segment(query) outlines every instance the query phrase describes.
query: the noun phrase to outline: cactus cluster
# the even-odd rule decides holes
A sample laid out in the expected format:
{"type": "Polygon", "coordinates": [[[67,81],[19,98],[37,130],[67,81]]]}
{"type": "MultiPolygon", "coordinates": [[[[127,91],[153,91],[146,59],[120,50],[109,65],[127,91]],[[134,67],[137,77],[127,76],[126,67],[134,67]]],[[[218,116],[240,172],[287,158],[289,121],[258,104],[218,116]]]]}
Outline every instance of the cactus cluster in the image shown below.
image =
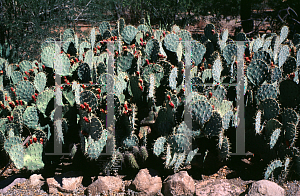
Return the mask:
{"type": "MultiPolygon", "coordinates": [[[[41,59],[32,61],[24,60],[17,64],[9,64],[5,58],[0,58],[0,87],[0,143],[18,169],[25,167],[30,170],[38,170],[44,167],[42,159],[44,147],[54,136],[54,129],[63,145],[73,145],[70,156],[74,156],[78,150],[81,150],[88,160],[101,160],[106,153],[111,158],[104,163],[103,171],[110,171],[121,160],[125,167],[140,168],[150,156],[160,157],[166,169],[172,169],[176,172],[190,165],[197,153],[205,151],[198,142],[204,139],[216,143],[215,147],[221,162],[230,159],[231,145],[227,130],[238,127],[237,95],[232,95],[232,84],[237,83],[238,45],[230,39],[227,29],[220,35],[213,24],[208,24],[200,40],[194,40],[190,32],[174,26],[170,29],[153,29],[144,22],[137,27],[126,25],[124,19],[120,19],[115,27],[108,22],[101,22],[98,29],[92,28],[89,37],[79,39],[73,29],[65,29],[61,39],[49,38],[41,45],[41,59]],[[78,137],[80,148],[74,142],[70,135],[78,137]],[[22,146],[25,138],[29,134],[32,138],[22,146]],[[190,116],[190,123],[185,117],[190,116]]],[[[244,69],[244,90],[246,109],[253,108],[246,116],[246,133],[254,135],[252,143],[256,144],[255,137],[261,137],[265,142],[264,146],[269,153],[265,159],[271,162],[266,168],[264,175],[266,179],[280,170],[281,176],[286,177],[292,164],[300,171],[300,154],[297,146],[299,102],[299,68],[300,62],[299,42],[297,35],[293,41],[287,40],[288,28],[283,26],[280,35],[270,34],[257,37],[252,40],[243,33],[238,34],[234,39],[245,42],[244,69]]]]}

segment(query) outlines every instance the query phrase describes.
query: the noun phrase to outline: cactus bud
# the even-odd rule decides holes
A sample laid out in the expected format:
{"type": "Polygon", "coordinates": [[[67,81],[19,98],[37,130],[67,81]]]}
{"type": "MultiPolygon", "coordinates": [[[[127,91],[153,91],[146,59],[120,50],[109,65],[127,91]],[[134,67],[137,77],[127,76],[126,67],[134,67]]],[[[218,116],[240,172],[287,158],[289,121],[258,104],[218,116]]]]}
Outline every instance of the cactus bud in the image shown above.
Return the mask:
{"type": "Polygon", "coordinates": [[[139,76],[140,75],[139,71],[136,71],[136,75],[139,76]]]}
{"type": "Polygon", "coordinates": [[[99,100],[100,98],[100,94],[98,94],[96,95],[99,100]]]}
{"type": "Polygon", "coordinates": [[[35,137],[33,137],[33,142],[36,143],[37,142],[37,138],[35,137]]]}
{"type": "Polygon", "coordinates": [[[67,54],[67,57],[70,58],[70,54],[67,54]]]}
{"type": "Polygon", "coordinates": [[[143,38],[140,38],[140,41],[143,42],[143,38]]]}
{"type": "Polygon", "coordinates": [[[100,46],[98,44],[97,49],[100,50],[100,46]]]}
{"type": "Polygon", "coordinates": [[[40,138],[40,143],[43,144],[43,138],[40,138]]]}
{"type": "Polygon", "coordinates": [[[182,38],[179,38],[179,41],[182,41],[182,38]]]}
{"type": "Polygon", "coordinates": [[[30,144],[32,144],[32,139],[29,139],[30,144]]]}
{"type": "Polygon", "coordinates": [[[209,92],[209,98],[213,97],[212,96],[212,92],[209,92]]]}
{"type": "Polygon", "coordinates": [[[38,64],[39,63],[35,62],[35,65],[38,66],[38,64]]]}
{"type": "Polygon", "coordinates": [[[170,101],[169,104],[170,107],[174,108],[174,105],[172,101],[170,101]]]}
{"type": "Polygon", "coordinates": [[[211,32],[214,36],[215,33],[215,30],[213,29],[212,28],[211,32]]]}
{"type": "Polygon", "coordinates": [[[148,66],[150,63],[148,59],[145,60],[148,66]]]}
{"type": "Polygon", "coordinates": [[[128,106],[127,103],[124,103],[124,106],[125,110],[128,110],[128,106]]]}
{"type": "Polygon", "coordinates": [[[45,69],[45,65],[42,65],[43,71],[45,69]]]}
{"type": "Polygon", "coordinates": [[[23,101],[21,100],[19,101],[22,106],[24,105],[23,101]]]}
{"type": "Polygon", "coordinates": [[[91,107],[88,107],[88,112],[90,113],[92,109],[91,107]]]}
{"type": "Polygon", "coordinates": [[[27,80],[27,78],[28,77],[24,76],[24,80],[27,80]]]}
{"type": "Polygon", "coordinates": [[[165,31],[163,31],[163,37],[167,36],[166,35],[165,31]]]}
{"type": "Polygon", "coordinates": [[[11,91],[14,91],[14,88],[12,87],[10,87],[11,91]]]}
{"type": "Polygon", "coordinates": [[[144,45],[142,41],[140,44],[142,47],[144,45]]]}

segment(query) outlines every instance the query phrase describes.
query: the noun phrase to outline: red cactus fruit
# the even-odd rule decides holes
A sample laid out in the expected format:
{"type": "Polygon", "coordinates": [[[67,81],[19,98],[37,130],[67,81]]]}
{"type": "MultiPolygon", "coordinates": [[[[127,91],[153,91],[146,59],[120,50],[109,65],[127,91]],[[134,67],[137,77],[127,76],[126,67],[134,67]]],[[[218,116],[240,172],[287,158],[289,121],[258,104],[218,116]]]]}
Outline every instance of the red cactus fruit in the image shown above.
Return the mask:
{"type": "Polygon", "coordinates": [[[100,46],[98,44],[97,49],[100,50],[100,46]]]}
{"type": "Polygon", "coordinates": [[[212,92],[209,92],[209,98],[213,97],[212,96],[212,92]]]}
{"type": "Polygon", "coordinates": [[[143,90],[143,86],[139,85],[139,88],[142,92],[143,90]]]}
{"type": "Polygon", "coordinates": [[[40,138],[40,143],[43,144],[43,138],[40,138]]]}
{"type": "Polygon", "coordinates": [[[82,104],[80,104],[80,108],[83,109],[86,107],[82,104]]]}
{"type": "Polygon", "coordinates": [[[139,76],[140,74],[140,72],[138,71],[136,71],[136,75],[139,76]]]}
{"type": "Polygon", "coordinates": [[[91,107],[88,107],[88,112],[90,113],[92,109],[91,107]]]}
{"type": "Polygon", "coordinates": [[[35,62],[35,65],[38,66],[38,64],[39,63],[35,62]]]}
{"type": "Polygon", "coordinates": [[[22,106],[24,105],[23,101],[21,100],[19,101],[22,106]]]}
{"type": "Polygon", "coordinates": [[[128,110],[128,106],[127,103],[124,103],[124,106],[125,110],[128,110]]]}
{"type": "Polygon", "coordinates": [[[14,91],[14,88],[12,87],[10,87],[11,91],[14,91]]]}
{"type": "Polygon", "coordinates": [[[182,38],[179,38],[179,41],[182,41],[182,38]]]}
{"type": "Polygon", "coordinates": [[[170,101],[169,104],[170,107],[174,108],[174,105],[172,101],[170,101]]]}
{"type": "Polygon", "coordinates": [[[167,95],[168,100],[170,101],[171,99],[170,95],[167,95]]]}
{"type": "Polygon", "coordinates": [[[99,88],[96,89],[99,94],[101,93],[101,89],[99,88]]]}
{"type": "Polygon", "coordinates": [[[86,116],[83,118],[85,121],[85,122],[89,122],[89,120],[86,116]]]}
{"type": "Polygon", "coordinates": [[[45,69],[45,65],[42,65],[42,68],[45,69]]]}
{"type": "Polygon", "coordinates": [[[32,144],[32,139],[29,139],[29,143],[32,144]]]}
{"type": "Polygon", "coordinates": [[[148,59],[146,59],[146,60],[147,65],[151,64],[150,63],[148,59]]]}
{"type": "Polygon", "coordinates": [[[98,99],[100,99],[100,95],[98,94],[96,95],[98,99]]]}
{"type": "Polygon", "coordinates": [[[143,42],[143,38],[140,38],[140,41],[143,42]]]}
{"type": "Polygon", "coordinates": [[[35,137],[33,137],[33,142],[36,143],[37,142],[37,138],[35,137]]]}

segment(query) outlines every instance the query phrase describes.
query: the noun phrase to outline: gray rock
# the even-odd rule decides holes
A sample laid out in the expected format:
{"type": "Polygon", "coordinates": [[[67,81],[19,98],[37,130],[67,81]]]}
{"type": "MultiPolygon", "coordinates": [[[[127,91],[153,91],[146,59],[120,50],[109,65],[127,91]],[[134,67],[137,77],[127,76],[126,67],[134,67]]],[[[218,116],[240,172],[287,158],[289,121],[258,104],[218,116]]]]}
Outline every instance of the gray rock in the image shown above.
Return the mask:
{"type": "Polygon", "coordinates": [[[242,190],[237,186],[228,182],[228,180],[224,179],[210,179],[208,180],[201,181],[197,183],[196,184],[196,196],[208,196],[206,195],[215,196],[226,196],[239,195],[243,193],[243,190],[242,190]]]}
{"type": "Polygon", "coordinates": [[[194,195],[195,191],[195,184],[193,178],[188,175],[187,171],[180,171],[180,172],[170,176],[168,176],[164,183],[164,195],[166,196],[181,195],[190,196],[194,195]]]}
{"type": "Polygon", "coordinates": [[[81,185],[83,177],[84,176],[79,176],[79,173],[71,171],[58,176],[56,176],[53,178],[47,178],[47,182],[49,189],[49,194],[55,194],[59,192],[57,191],[69,193],[75,192],[77,188],[81,185]]]}
{"type": "Polygon", "coordinates": [[[141,169],[137,175],[132,183],[132,186],[133,184],[135,190],[139,192],[139,195],[148,195],[146,196],[154,195],[160,192],[162,188],[162,181],[160,177],[153,174],[152,175],[150,174],[148,169],[141,169]]]}
{"type": "Polygon", "coordinates": [[[99,176],[98,179],[88,186],[86,190],[87,190],[88,195],[94,195],[104,193],[112,193],[121,192],[123,186],[122,179],[112,176],[99,176]]]}
{"type": "Polygon", "coordinates": [[[285,194],[285,190],[274,182],[267,180],[262,180],[252,183],[251,187],[250,187],[247,195],[250,196],[284,196],[285,194]]]}
{"type": "Polygon", "coordinates": [[[7,178],[7,179],[1,181],[0,184],[0,194],[4,194],[10,189],[14,186],[19,183],[23,183],[28,179],[24,178],[23,178],[19,175],[15,175],[17,176],[12,176],[7,178]]]}
{"type": "Polygon", "coordinates": [[[33,187],[40,186],[42,186],[44,183],[44,179],[41,174],[34,174],[30,176],[29,181],[29,185],[33,187]]]}

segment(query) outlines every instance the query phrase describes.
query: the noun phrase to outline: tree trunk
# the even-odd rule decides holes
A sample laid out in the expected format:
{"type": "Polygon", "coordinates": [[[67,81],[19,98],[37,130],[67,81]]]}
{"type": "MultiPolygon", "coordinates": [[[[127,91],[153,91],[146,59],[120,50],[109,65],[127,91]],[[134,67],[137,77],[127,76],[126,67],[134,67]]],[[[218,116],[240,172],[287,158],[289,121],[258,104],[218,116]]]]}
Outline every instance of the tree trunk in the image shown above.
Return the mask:
{"type": "Polygon", "coordinates": [[[241,0],[240,14],[242,22],[242,27],[244,32],[247,33],[253,31],[253,21],[251,18],[251,12],[252,12],[251,8],[252,0],[241,0]]]}

